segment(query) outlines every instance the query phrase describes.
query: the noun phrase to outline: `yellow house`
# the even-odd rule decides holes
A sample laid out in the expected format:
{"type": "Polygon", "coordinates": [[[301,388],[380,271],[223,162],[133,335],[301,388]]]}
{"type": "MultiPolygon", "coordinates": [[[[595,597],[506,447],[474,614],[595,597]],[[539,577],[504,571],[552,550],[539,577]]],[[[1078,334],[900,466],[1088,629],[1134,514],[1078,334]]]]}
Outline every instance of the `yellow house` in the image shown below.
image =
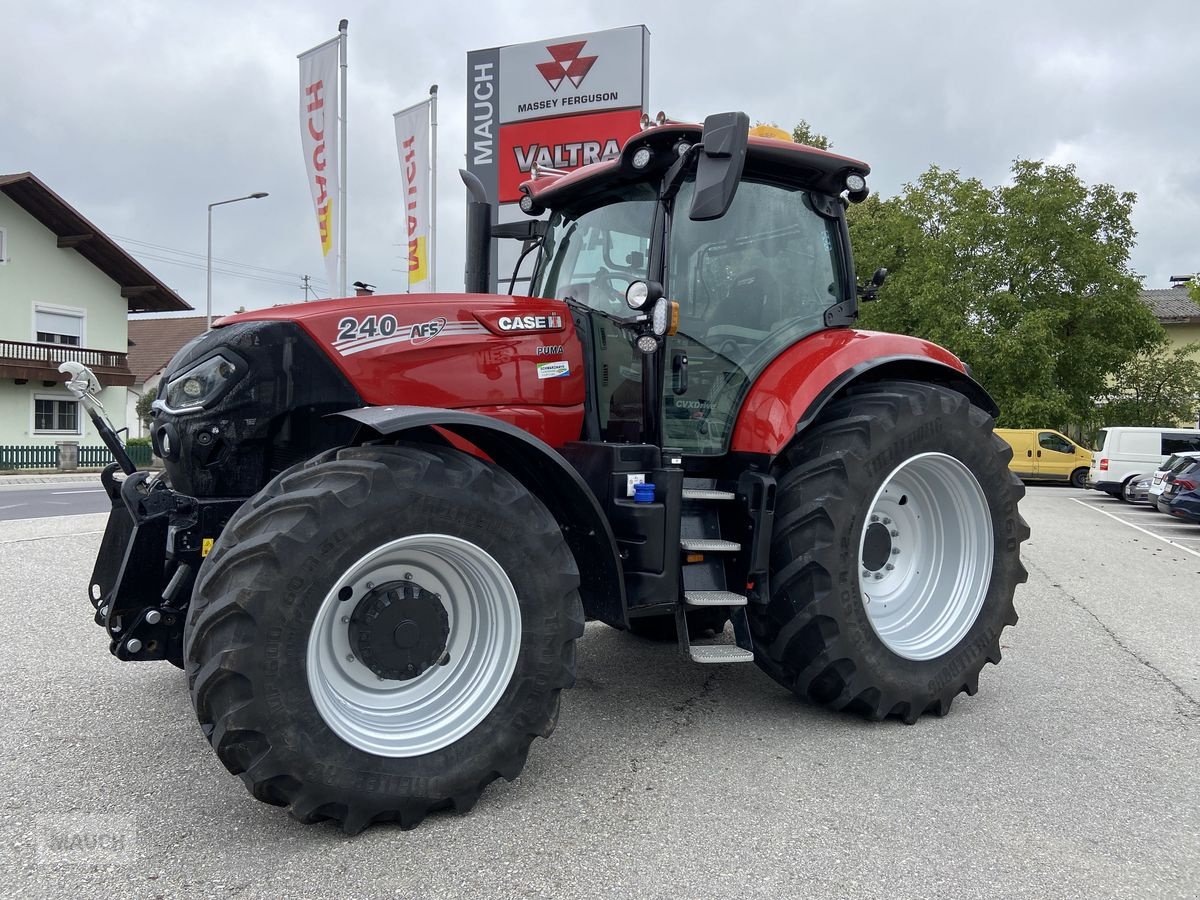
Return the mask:
{"type": "Polygon", "coordinates": [[[1200,342],[1200,305],[1192,299],[1184,286],[1140,291],[1140,298],[1151,310],[1168,335],[1172,348],[1194,342],[1200,342]]]}

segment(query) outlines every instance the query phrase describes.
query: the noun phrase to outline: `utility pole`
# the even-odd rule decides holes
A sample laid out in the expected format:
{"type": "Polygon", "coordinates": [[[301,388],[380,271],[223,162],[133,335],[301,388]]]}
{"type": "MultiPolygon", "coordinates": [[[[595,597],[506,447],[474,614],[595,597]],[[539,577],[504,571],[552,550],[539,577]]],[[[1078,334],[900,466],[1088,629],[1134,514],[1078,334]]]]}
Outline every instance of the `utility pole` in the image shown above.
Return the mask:
{"type": "Polygon", "coordinates": [[[304,302],[308,302],[310,289],[310,276],[306,274],[301,276],[304,289],[304,302]]]}

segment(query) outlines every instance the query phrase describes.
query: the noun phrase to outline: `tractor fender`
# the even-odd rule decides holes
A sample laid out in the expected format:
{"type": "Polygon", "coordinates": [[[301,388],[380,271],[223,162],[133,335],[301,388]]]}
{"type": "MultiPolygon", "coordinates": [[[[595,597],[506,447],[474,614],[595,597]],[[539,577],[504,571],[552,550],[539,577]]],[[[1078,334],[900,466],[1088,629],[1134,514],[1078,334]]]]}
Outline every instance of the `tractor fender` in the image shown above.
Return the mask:
{"type": "Polygon", "coordinates": [[[831,329],[813,334],[788,348],[769,364],[749,390],[736,421],[731,446],[731,450],[775,456],[816,419],[829,402],[853,386],[880,380],[907,380],[941,385],[958,391],[994,417],[1000,411],[992,398],[973,378],[968,366],[944,348],[916,337],[847,329],[831,329]]]}
{"type": "Polygon", "coordinates": [[[415,441],[446,443],[434,428],[452,433],[480,450],[492,461],[515,477],[546,506],[559,524],[575,559],[581,579],[580,590],[586,615],[617,627],[625,628],[625,591],[616,542],[610,525],[598,501],[576,469],[549,445],[511,424],[473,412],[418,406],[363,407],[336,413],[370,430],[359,441],[372,437],[370,432],[386,437],[402,436],[415,441]]]}

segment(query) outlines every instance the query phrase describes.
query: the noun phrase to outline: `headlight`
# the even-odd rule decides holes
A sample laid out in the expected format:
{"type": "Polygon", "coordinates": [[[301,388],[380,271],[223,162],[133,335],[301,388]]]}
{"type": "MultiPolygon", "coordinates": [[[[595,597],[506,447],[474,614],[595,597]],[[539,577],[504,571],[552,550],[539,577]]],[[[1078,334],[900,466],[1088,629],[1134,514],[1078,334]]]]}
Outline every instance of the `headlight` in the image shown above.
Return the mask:
{"type": "Polygon", "coordinates": [[[238,377],[238,366],[221,356],[216,356],[201,362],[169,382],[162,400],[156,401],[167,413],[178,413],[198,410],[215,399],[238,377]]]}

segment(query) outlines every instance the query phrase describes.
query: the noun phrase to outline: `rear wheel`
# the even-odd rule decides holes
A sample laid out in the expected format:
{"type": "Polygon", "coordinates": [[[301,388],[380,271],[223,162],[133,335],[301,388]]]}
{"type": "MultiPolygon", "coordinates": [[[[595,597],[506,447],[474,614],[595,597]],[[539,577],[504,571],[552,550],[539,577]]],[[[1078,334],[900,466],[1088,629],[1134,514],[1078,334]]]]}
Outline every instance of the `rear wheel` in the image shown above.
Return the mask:
{"type": "Polygon", "coordinates": [[[982,666],[1000,661],[999,637],[1003,628],[1017,621],[1012,595],[1027,575],[1019,560],[1019,544],[1029,533],[1016,508],[1025,487],[1007,468],[1012,448],[991,433],[992,420],[960,394],[932,385],[904,382],[875,383],[830,405],[820,418],[778,462],[779,489],[771,554],[772,596],[768,607],[749,607],[760,666],[782,684],[812,701],[878,719],[894,714],[911,723],[926,711],[944,714],[959,691],[975,694],[982,666]]]}
{"type": "Polygon", "coordinates": [[[574,679],[574,642],[584,631],[576,566],[560,530],[544,506],[506,472],[458,451],[419,445],[357,447],[332,451],[280,475],[234,516],[200,572],[184,640],[192,698],[203,729],[223,763],[261,800],[286,807],[303,823],[332,818],[351,834],[378,820],[412,827],[433,809],[468,810],[491,780],[518,776],[534,736],[548,736],[556,723],[559,695],[574,679]]]}

